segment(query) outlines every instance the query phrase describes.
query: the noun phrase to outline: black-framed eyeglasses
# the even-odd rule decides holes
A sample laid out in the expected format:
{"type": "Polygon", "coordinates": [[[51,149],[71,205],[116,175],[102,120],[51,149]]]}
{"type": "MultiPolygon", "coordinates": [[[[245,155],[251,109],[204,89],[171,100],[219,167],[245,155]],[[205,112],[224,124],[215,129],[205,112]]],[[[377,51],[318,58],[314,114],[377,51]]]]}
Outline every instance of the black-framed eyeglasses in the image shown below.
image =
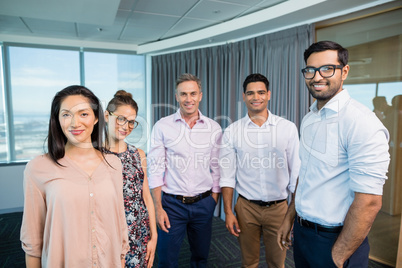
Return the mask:
{"type": "Polygon", "coordinates": [[[116,122],[117,124],[122,126],[126,124],[128,121],[128,126],[133,129],[137,127],[138,126],[138,122],[134,120],[129,120],[125,117],[121,115],[117,115],[109,111],[108,111],[110,115],[115,116],[116,118],[116,122]]]}
{"type": "Polygon", "coordinates": [[[344,67],[341,65],[324,65],[322,66],[317,68],[311,67],[307,67],[302,69],[301,72],[302,72],[305,79],[312,79],[314,78],[317,71],[320,73],[321,77],[325,78],[329,78],[333,76],[335,72],[336,69],[341,69],[344,67]]]}

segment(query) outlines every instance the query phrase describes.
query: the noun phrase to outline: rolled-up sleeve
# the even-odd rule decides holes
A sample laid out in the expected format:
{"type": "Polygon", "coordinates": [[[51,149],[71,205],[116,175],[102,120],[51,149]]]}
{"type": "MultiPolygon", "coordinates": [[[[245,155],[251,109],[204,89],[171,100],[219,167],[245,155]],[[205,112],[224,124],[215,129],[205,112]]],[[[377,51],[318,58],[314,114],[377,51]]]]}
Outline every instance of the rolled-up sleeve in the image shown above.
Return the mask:
{"type": "Polygon", "coordinates": [[[151,137],[149,151],[147,157],[147,164],[149,187],[152,189],[164,185],[164,175],[166,168],[166,149],[163,140],[163,134],[158,121],[154,126],[151,133],[151,137]]]}
{"type": "Polygon", "coordinates": [[[43,236],[46,217],[46,208],[45,195],[38,187],[31,173],[31,163],[28,163],[24,173],[24,180],[23,184],[24,190],[24,210],[21,229],[20,236],[22,247],[26,254],[36,257],[41,257],[43,244],[43,236]]]}
{"type": "Polygon", "coordinates": [[[236,177],[236,170],[237,164],[236,153],[231,136],[231,127],[228,127],[224,132],[222,139],[222,143],[220,151],[219,161],[220,171],[220,187],[226,187],[235,188],[236,182],[235,175],[236,177]]]}
{"type": "Polygon", "coordinates": [[[350,177],[350,187],[355,192],[365,193],[378,195],[382,195],[383,189],[383,185],[387,177],[386,175],[390,161],[388,139],[389,141],[389,134],[387,130],[373,113],[366,116],[369,118],[360,118],[355,122],[355,126],[351,128],[348,137],[348,157],[350,177]]]}

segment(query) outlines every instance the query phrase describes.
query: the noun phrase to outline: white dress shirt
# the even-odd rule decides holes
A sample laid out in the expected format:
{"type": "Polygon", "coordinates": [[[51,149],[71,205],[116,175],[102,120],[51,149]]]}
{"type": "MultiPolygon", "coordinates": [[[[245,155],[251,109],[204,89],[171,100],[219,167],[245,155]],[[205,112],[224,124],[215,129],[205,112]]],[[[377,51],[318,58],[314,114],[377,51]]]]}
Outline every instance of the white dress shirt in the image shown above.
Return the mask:
{"type": "Polygon", "coordinates": [[[268,111],[269,115],[267,120],[261,127],[252,122],[248,115],[230,125],[224,132],[222,140],[222,147],[220,151],[220,168],[221,174],[220,187],[228,187],[235,188],[238,193],[250,200],[274,201],[287,198],[290,192],[294,192],[296,182],[300,166],[300,161],[298,156],[299,146],[298,132],[295,124],[268,111]]]}
{"type": "Polygon", "coordinates": [[[219,147],[222,135],[222,130],[219,124],[213,120],[204,116],[199,111],[199,117],[192,129],[183,119],[179,109],[176,113],[161,119],[154,125],[151,135],[150,149],[147,157],[149,186],[151,189],[162,186],[162,191],[171,194],[187,196],[194,196],[212,189],[212,192],[220,193],[219,182],[219,167],[218,163],[219,151],[219,147]]]}
{"type": "Polygon", "coordinates": [[[389,135],[387,130],[373,112],[350,97],[347,91],[343,90],[332,98],[321,110],[317,110],[317,101],[310,107],[310,111],[303,119],[301,127],[300,150],[301,167],[296,195],[296,210],[299,216],[307,220],[324,225],[333,226],[343,225],[345,217],[353,200],[355,192],[382,195],[382,189],[384,184],[389,163],[388,143],[389,135]]]}

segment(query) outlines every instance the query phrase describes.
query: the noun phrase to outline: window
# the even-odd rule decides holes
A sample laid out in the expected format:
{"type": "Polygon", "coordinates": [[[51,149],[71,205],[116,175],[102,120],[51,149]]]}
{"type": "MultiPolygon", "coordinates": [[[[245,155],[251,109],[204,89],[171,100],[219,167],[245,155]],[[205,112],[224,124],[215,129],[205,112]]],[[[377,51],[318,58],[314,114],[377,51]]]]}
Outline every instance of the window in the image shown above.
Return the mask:
{"type": "Polygon", "coordinates": [[[376,84],[348,84],[350,85],[345,85],[345,87],[348,91],[351,97],[357,100],[361,103],[367,106],[370,110],[374,109],[373,103],[373,99],[376,95],[376,84]]]}
{"type": "Polygon", "coordinates": [[[12,101],[11,106],[13,113],[13,124],[12,131],[15,141],[11,160],[25,160],[30,159],[37,155],[44,153],[44,147],[48,129],[51,101],[56,92],[72,84],[79,84],[80,80],[79,67],[79,52],[75,51],[48,49],[17,47],[9,47],[11,96],[12,101]]]}
{"type": "Polygon", "coordinates": [[[378,92],[377,96],[384,96],[386,99],[388,104],[391,105],[392,105],[392,101],[395,96],[400,95],[402,94],[402,82],[391,82],[387,83],[379,83],[378,92]]]}
{"type": "Polygon", "coordinates": [[[51,103],[56,92],[70,85],[79,85],[81,81],[96,94],[105,106],[118,89],[123,89],[133,94],[134,98],[138,103],[140,109],[138,119],[141,125],[133,131],[127,141],[141,148],[146,147],[147,135],[145,89],[145,57],[129,54],[121,54],[110,52],[105,53],[80,51],[76,48],[67,49],[19,46],[3,44],[6,48],[2,50],[8,60],[4,66],[8,72],[1,71],[0,98],[0,163],[26,161],[45,152],[51,103]],[[84,59],[85,68],[81,65],[80,58],[84,59]],[[7,73],[7,77],[2,76],[7,73]],[[5,79],[9,82],[4,83],[5,79]]]}
{"type": "MultiPolygon", "coordinates": [[[[5,114],[4,99],[3,72],[3,64],[2,53],[0,53],[0,105],[0,162],[3,162],[7,161],[8,150],[7,143],[6,123],[5,114]]],[[[4,49],[3,48],[0,44],[0,50],[4,49]]]]}

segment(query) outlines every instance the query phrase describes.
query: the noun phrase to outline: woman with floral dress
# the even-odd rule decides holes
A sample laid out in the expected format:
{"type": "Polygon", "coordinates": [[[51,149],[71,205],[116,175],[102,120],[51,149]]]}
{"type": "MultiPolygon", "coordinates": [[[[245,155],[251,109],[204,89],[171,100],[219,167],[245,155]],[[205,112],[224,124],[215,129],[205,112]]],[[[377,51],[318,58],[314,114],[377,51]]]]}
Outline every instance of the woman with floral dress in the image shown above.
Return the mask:
{"type": "Polygon", "coordinates": [[[138,124],[136,120],[138,109],[137,103],[133,99],[131,94],[123,90],[118,90],[114,97],[109,103],[105,112],[105,116],[109,137],[106,143],[106,153],[114,154],[121,160],[123,167],[123,191],[125,211],[127,221],[130,249],[126,256],[126,267],[152,267],[156,248],[157,236],[155,213],[154,207],[148,184],[146,173],[146,157],[144,151],[126,143],[124,140],[138,124]]]}

